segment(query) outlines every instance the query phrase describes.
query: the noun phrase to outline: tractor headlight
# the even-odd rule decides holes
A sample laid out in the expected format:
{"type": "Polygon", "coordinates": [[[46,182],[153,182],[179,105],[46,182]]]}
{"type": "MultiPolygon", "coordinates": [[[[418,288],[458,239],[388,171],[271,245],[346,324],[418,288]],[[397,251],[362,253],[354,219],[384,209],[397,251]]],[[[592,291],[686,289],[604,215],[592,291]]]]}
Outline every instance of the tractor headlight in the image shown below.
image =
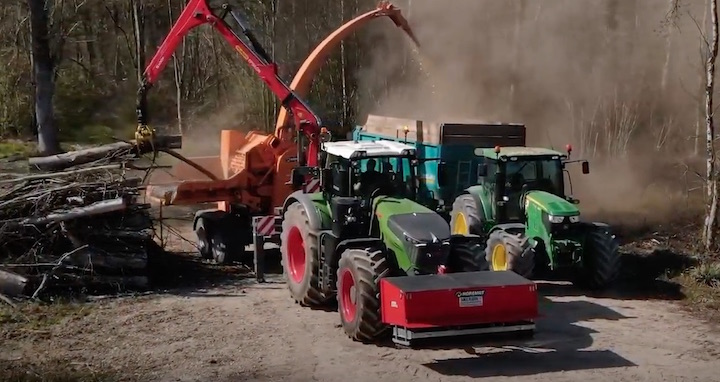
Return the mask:
{"type": "Polygon", "coordinates": [[[578,215],[574,215],[576,216],[571,216],[569,217],[569,221],[572,223],[576,223],[580,221],[580,216],[578,215]]]}
{"type": "Polygon", "coordinates": [[[550,223],[557,223],[555,224],[562,223],[564,219],[564,217],[562,216],[556,216],[550,215],[548,216],[550,223]]]}

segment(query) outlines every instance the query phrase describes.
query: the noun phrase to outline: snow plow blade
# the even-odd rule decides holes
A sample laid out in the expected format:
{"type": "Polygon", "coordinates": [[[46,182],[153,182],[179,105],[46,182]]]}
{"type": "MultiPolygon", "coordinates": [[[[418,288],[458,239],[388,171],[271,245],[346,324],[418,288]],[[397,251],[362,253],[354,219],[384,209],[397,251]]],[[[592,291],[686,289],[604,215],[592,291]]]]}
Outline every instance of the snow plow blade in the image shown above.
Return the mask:
{"type": "Polygon", "coordinates": [[[482,271],[473,272],[415,276],[391,277],[381,279],[380,286],[381,314],[383,322],[392,327],[393,342],[400,345],[412,346],[425,340],[453,337],[457,339],[475,339],[479,337],[531,336],[535,329],[535,320],[538,316],[538,304],[537,287],[535,283],[513,272],[507,271],[482,271]]]}

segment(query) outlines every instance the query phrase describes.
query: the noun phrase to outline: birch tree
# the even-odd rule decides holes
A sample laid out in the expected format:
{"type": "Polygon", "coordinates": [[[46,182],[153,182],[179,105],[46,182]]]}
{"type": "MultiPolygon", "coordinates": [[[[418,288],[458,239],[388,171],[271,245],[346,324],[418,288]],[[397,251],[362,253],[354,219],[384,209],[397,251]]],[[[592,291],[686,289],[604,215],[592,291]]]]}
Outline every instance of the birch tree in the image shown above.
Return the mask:
{"type": "Polygon", "coordinates": [[[708,251],[713,249],[715,242],[718,202],[718,172],[716,166],[716,155],[714,145],[715,130],[714,121],[714,103],[713,94],[714,90],[715,64],[718,53],[718,0],[708,0],[710,3],[711,27],[712,32],[709,42],[709,53],[706,59],[705,103],[706,141],[706,177],[707,181],[706,190],[706,214],[703,235],[705,247],[708,251]]]}

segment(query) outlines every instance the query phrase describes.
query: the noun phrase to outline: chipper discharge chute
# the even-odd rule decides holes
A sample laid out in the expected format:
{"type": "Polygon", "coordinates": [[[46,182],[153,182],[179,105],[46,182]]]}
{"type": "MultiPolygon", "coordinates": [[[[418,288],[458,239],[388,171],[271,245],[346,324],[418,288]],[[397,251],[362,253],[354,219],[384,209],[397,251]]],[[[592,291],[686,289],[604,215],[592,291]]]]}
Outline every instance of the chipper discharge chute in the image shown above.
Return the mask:
{"type": "Polygon", "coordinates": [[[526,335],[534,329],[533,322],[537,315],[537,294],[534,283],[512,272],[490,273],[484,255],[485,242],[478,236],[451,235],[449,225],[440,215],[416,202],[417,196],[416,170],[418,163],[414,147],[397,142],[381,141],[341,141],[324,143],[320,155],[321,190],[316,193],[295,192],[287,199],[283,208],[281,247],[283,266],[290,293],[297,302],[309,306],[324,306],[330,299],[337,298],[343,329],[349,337],[359,341],[373,342],[393,331],[395,343],[409,345],[419,339],[500,332],[526,335]]]}
{"type": "Polygon", "coordinates": [[[380,139],[406,143],[416,148],[421,164],[419,168],[420,191],[418,201],[439,212],[450,222],[452,234],[465,235],[472,234],[487,237],[486,260],[492,270],[510,270],[526,277],[552,272],[554,277],[564,275],[579,286],[591,289],[601,289],[609,287],[619,274],[620,259],[618,242],[605,223],[582,221],[577,199],[572,196],[572,182],[566,182],[566,165],[582,161],[582,174],[590,173],[588,161],[569,159],[572,149],[568,144],[565,152],[539,147],[526,147],[525,142],[525,126],[518,124],[474,122],[437,122],[385,116],[370,115],[365,125],[357,127],[353,133],[356,140],[369,141],[380,139]]]}

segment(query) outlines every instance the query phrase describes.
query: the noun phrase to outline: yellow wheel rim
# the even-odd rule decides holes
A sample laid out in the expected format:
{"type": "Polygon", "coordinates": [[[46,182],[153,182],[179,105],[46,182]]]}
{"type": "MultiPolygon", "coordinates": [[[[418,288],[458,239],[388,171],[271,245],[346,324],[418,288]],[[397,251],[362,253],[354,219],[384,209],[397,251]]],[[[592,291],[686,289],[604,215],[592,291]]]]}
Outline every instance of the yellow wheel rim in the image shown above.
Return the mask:
{"type": "Polygon", "coordinates": [[[455,223],[454,221],[453,227],[452,234],[458,234],[465,235],[469,234],[469,232],[466,219],[465,220],[464,214],[460,213],[458,213],[455,217],[455,223]]]}
{"type": "Polygon", "coordinates": [[[505,247],[501,244],[497,244],[493,249],[492,256],[492,267],[494,271],[503,271],[507,270],[507,255],[505,247]]]}

